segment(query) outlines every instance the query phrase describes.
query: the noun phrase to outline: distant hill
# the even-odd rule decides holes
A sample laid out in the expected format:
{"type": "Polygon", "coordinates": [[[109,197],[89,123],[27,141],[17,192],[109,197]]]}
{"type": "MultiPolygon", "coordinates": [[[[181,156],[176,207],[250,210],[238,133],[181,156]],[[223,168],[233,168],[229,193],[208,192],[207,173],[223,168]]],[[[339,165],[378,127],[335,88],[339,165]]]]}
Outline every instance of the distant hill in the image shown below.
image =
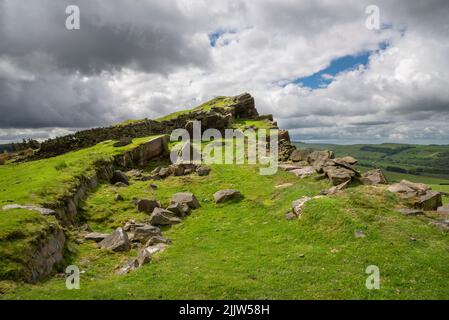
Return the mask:
{"type": "Polygon", "coordinates": [[[329,149],[335,152],[337,156],[343,156],[349,154],[357,158],[361,167],[370,168],[381,168],[387,171],[391,172],[449,179],[449,145],[422,145],[400,144],[387,143],[383,144],[365,144],[345,145],[323,144],[312,144],[300,142],[293,142],[299,148],[307,148],[319,150],[329,149]]]}

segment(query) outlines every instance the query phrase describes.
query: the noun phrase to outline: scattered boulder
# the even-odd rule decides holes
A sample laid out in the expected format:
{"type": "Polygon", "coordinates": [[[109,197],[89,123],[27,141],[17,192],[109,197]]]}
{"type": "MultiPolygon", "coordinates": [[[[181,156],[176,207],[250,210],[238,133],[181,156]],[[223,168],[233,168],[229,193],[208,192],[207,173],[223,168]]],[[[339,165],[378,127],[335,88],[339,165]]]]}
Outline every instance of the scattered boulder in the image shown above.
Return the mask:
{"type": "Polygon", "coordinates": [[[362,174],[361,180],[363,184],[367,185],[371,185],[388,184],[388,182],[383,172],[379,169],[374,169],[376,170],[371,170],[366,172],[362,174]]]}
{"type": "Polygon", "coordinates": [[[85,240],[89,240],[97,242],[101,242],[103,240],[110,235],[105,233],[92,232],[87,234],[84,237],[85,240]]]}
{"type": "Polygon", "coordinates": [[[296,200],[292,202],[292,213],[297,217],[299,217],[302,213],[303,207],[308,201],[312,200],[312,198],[307,196],[300,199],[296,200]]]}
{"type": "Polygon", "coordinates": [[[352,181],[350,180],[357,175],[356,174],[355,172],[349,169],[341,167],[328,166],[323,169],[326,176],[330,179],[331,183],[335,186],[340,185],[348,181],[352,181]]]}
{"type": "Polygon", "coordinates": [[[114,184],[118,183],[122,183],[126,185],[129,185],[129,180],[126,174],[119,170],[115,170],[111,179],[111,183],[114,184]]]}
{"type": "Polygon", "coordinates": [[[177,217],[170,211],[160,208],[155,208],[153,212],[150,217],[150,223],[153,225],[170,225],[177,224],[181,222],[181,220],[177,217]]]}
{"type": "Polygon", "coordinates": [[[301,179],[312,175],[316,173],[315,168],[311,166],[307,166],[299,169],[296,169],[289,171],[298,177],[302,178],[301,179]]]}
{"type": "Polygon", "coordinates": [[[127,233],[122,229],[124,228],[119,228],[111,234],[106,237],[99,243],[99,247],[103,249],[107,249],[116,252],[129,251],[131,247],[131,243],[130,242],[127,233]]]}
{"type": "Polygon", "coordinates": [[[148,247],[145,248],[140,251],[137,258],[137,264],[139,267],[150,262],[153,255],[164,250],[167,246],[166,244],[162,243],[158,243],[158,244],[148,247]]]}
{"type": "Polygon", "coordinates": [[[137,202],[137,208],[139,212],[144,212],[148,214],[151,214],[155,208],[160,208],[161,206],[160,202],[155,200],[142,199],[137,202]]]}
{"type": "Polygon", "coordinates": [[[122,195],[118,194],[116,194],[114,198],[115,201],[123,201],[124,199],[122,195]]]}
{"type": "Polygon", "coordinates": [[[126,175],[130,178],[138,178],[142,177],[143,173],[143,171],[138,169],[133,169],[128,171],[127,170],[126,175]]]}
{"type": "Polygon", "coordinates": [[[338,158],[334,159],[334,161],[338,164],[354,165],[357,164],[358,160],[350,156],[344,156],[346,157],[338,158]]]}
{"type": "Polygon", "coordinates": [[[430,187],[424,184],[420,183],[414,183],[406,180],[402,180],[401,182],[391,185],[387,190],[394,193],[399,193],[403,195],[401,197],[405,198],[409,198],[414,196],[418,196],[425,195],[430,189],[430,187]]]}
{"type": "Polygon", "coordinates": [[[311,153],[307,156],[307,162],[314,167],[317,172],[320,173],[323,171],[323,168],[327,160],[334,159],[334,155],[333,151],[325,150],[321,150],[323,151],[315,151],[311,153]]]}
{"type": "Polygon", "coordinates": [[[243,196],[238,190],[229,189],[227,190],[221,190],[217,192],[213,195],[215,203],[222,203],[233,200],[240,200],[244,197],[243,196]]]}
{"type": "Polygon", "coordinates": [[[170,167],[166,167],[159,170],[161,171],[158,172],[158,176],[161,178],[165,178],[169,176],[173,173],[171,168],[170,167]]]}
{"type": "Polygon", "coordinates": [[[326,190],[321,192],[321,194],[326,195],[333,195],[347,188],[351,182],[351,180],[347,180],[339,185],[331,187],[330,189],[326,190]]]}
{"type": "Polygon", "coordinates": [[[132,271],[133,270],[137,269],[139,267],[137,259],[133,259],[124,266],[117,270],[116,274],[119,275],[123,275],[128,273],[132,271]]]}
{"type": "Polygon", "coordinates": [[[312,153],[312,150],[308,149],[295,149],[290,155],[290,160],[294,162],[307,161],[307,157],[312,153]]]}
{"type": "Polygon", "coordinates": [[[433,191],[427,191],[426,194],[425,194],[421,196],[416,204],[416,206],[426,211],[436,211],[441,205],[442,207],[442,200],[441,193],[433,191]]]}
{"type": "Polygon", "coordinates": [[[187,204],[190,209],[196,209],[200,207],[200,204],[197,199],[193,194],[194,193],[186,192],[180,192],[182,193],[177,193],[173,195],[171,199],[170,204],[178,203],[183,204],[187,204]]]}
{"type": "Polygon", "coordinates": [[[187,204],[183,203],[172,203],[165,209],[171,212],[176,216],[180,218],[182,218],[186,216],[190,211],[190,209],[187,204]]]}
{"type": "Polygon", "coordinates": [[[138,242],[145,243],[151,238],[155,236],[161,236],[161,231],[158,227],[150,225],[146,225],[144,226],[140,226],[135,228],[134,230],[134,234],[133,241],[138,242]]]}
{"type": "Polygon", "coordinates": [[[203,165],[199,166],[198,166],[197,170],[196,168],[196,174],[197,172],[198,176],[205,176],[209,175],[209,174],[211,170],[211,168],[203,165]]]}
{"type": "Polygon", "coordinates": [[[143,223],[138,223],[134,220],[130,220],[124,224],[123,229],[127,232],[134,232],[134,230],[138,227],[142,227],[146,225],[143,223]]]}

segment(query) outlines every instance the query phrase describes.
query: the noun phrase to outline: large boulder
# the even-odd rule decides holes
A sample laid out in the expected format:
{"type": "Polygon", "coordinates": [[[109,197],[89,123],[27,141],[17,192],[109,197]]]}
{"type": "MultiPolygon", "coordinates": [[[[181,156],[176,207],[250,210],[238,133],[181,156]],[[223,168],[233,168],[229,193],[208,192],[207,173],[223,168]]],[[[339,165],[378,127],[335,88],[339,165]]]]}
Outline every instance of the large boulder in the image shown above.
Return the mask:
{"type": "Polygon", "coordinates": [[[121,171],[119,170],[115,170],[113,174],[111,179],[111,183],[114,184],[118,183],[122,183],[126,185],[129,185],[129,179],[127,175],[121,171]]]}
{"type": "Polygon", "coordinates": [[[402,180],[401,182],[389,186],[387,190],[393,193],[394,193],[398,194],[401,199],[410,199],[422,196],[428,194],[426,193],[432,189],[428,186],[424,184],[420,183],[414,183],[406,180],[402,180]]]}
{"type": "Polygon", "coordinates": [[[442,200],[441,193],[433,191],[427,191],[427,193],[421,196],[416,204],[416,206],[422,209],[422,210],[431,211],[436,211],[441,205],[442,207],[442,200]]]}
{"type": "Polygon", "coordinates": [[[233,200],[240,200],[244,197],[243,196],[240,191],[231,189],[227,189],[229,190],[221,190],[217,192],[213,195],[215,203],[221,203],[233,200]]]}
{"type": "Polygon", "coordinates": [[[307,166],[302,168],[291,170],[290,172],[297,176],[297,177],[304,178],[312,175],[316,173],[315,168],[311,166],[307,166]]]}
{"type": "Polygon", "coordinates": [[[178,203],[183,204],[187,204],[190,209],[196,209],[200,207],[200,204],[197,199],[193,194],[194,193],[186,192],[180,192],[182,193],[177,193],[173,195],[170,201],[170,204],[178,203]]]}
{"type": "Polygon", "coordinates": [[[100,242],[99,245],[100,248],[105,249],[111,250],[115,252],[129,251],[131,247],[131,243],[130,242],[127,233],[122,229],[124,228],[119,228],[111,234],[109,235],[100,242]]]}
{"type": "Polygon", "coordinates": [[[346,182],[351,180],[352,178],[356,176],[356,172],[347,168],[330,166],[329,167],[322,168],[324,172],[334,186],[340,185],[346,182]]]}
{"type": "Polygon", "coordinates": [[[305,161],[307,161],[307,158],[313,151],[309,149],[295,149],[290,155],[290,160],[294,162],[305,161]]]}
{"type": "Polygon", "coordinates": [[[150,217],[150,223],[153,225],[170,225],[177,224],[181,222],[181,220],[177,217],[170,211],[166,210],[162,208],[155,208],[153,212],[150,217]]]}
{"type": "Polygon", "coordinates": [[[336,158],[333,160],[338,164],[354,165],[357,164],[358,160],[350,156],[344,156],[346,157],[336,158]]]}
{"type": "Polygon", "coordinates": [[[322,173],[327,160],[334,159],[334,155],[333,151],[327,150],[323,150],[321,151],[315,151],[311,153],[307,156],[307,160],[309,164],[313,166],[318,173],[322,173]]]}
{"type": "Polygon", "coordinates": [[[159,236],[161,235],[161,231],[158,227],[150,225],[146,225],[144,226],[138,227],[134,229],[134,234],[133,241],[136,242],[146,243],[151,237],[155,236],[159,236]]]}
{"type": "Polygon", "coordinates": [[[381,169],[374,169],[376,170],[371,170],[366,172],[362,174],[361,180],[363,184],[367,185],[371,185],[388,184],[387,178],[385,176],[381,169]]]}
{"type": "Polygon", "coordinates": [[[146,199],[142,199],[137,202],[138,211],[140,212],[144,212],[148,214],[151,214],[155,208],[157,208],[161,207],[161,205],[159,201],[146,199]]]}

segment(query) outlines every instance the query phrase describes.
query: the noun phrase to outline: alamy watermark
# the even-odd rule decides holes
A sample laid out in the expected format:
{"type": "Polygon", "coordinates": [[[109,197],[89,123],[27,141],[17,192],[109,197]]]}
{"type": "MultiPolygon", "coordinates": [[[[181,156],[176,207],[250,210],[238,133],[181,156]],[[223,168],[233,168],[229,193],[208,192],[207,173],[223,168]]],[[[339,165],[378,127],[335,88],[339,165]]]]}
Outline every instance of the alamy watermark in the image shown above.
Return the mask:
{"type": "Polygon", "coordinates": [[[259,171],[261,175],[272,175],[276,173],[278,169],[278,139],[279,129],[256,130],[250,129],[245,130],[225,129],[223,137],[222,131],[215,129],[207,129],[202,134],[200,121],[192,121],[191,130],[183,129],[176,129],[171,133],[170,140],[179,142],[172,150],[170,156],[172,163],[178,163],[187,162],[211,164],[261,164],[259,171]]]}
{"type": "Polygon", "coordinates": [[[379,290],[380,288],[380,270],[378,266],[374,265],[370,265],[366,268],[365,273],[369,275],[366,279],[365,285],[368,290],[379,290]]]}
{"type": "Polygon", "coordinates": [[[68,7],[67,5],[65,12],[68,16],[66,19],[65,24],[67,30],[80,30],[80,10],[78,6],[74,5],[69,5],[68,7]]]}
{"type": "Polygon", "coordinates": [[[380,30],[380,8],[376,5],[370,5],[366,7],[365,12],[368,16],[365,21],[365,25],[368,30],[380,30]]]}
{"type": "Polygon", "coordinates": [[[66,277],[66,288],[69,290],[77,289],[76,290],[80,289],[80,271],[77,265],[68,265],[65,271],[66,277]]]}

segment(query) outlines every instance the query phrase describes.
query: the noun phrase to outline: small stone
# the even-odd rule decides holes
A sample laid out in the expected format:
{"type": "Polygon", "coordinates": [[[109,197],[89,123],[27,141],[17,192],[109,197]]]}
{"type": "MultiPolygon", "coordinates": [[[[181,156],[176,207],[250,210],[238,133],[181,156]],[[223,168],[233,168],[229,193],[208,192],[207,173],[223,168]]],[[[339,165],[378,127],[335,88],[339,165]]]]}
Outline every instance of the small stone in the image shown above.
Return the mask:
{"type": "Polygon", "coordinates": [[[122,195],[118,194],[116,194],[114,198],[115,201],[123,201],[124,199],[122,195]]]}
{"type": "Polygon", "coordinates": [[[111,183],[114,184],[118,183],[118,182],[122,183],[126,185],[129,185],[129,180],[126,174],[119,170],[115,170],[111,179],[111,183]]]}
{"type": "Polygon", "coordinates": [[[223,203],[229,201],[235,200],[239,200],[243,199],[243,195],[237,190],[230,189],[226,190],[221,190],[217,192],[213,195],[215,203],[223,203]]]}
{"type": "Polygon", "coordinates": [[[154,190],[158,189],[158,186],[155,184],[151,184],[149,185],[150,189],[154,190]]]}
{"type": "Polygon", "coordinates": [[[355,237],[358,238],[364,238],[366,237],[365,233],[361,230],[356,230],[355,233],[355,237]]]}
{"type": "Polygon", "coordinates": [[[199,166],[196,170],[197,174],[200,176],[205,176],[209,175],[209,174],[211,170],[211,168],[201,165],[202,166],[199,166]]]}
{"type": "Polygon", "coordinates": [[[298,255],[300,258],[304,258],[305,256],[305,254],[301,253],[298,255]]]}
{"type": "Polygon", "coordinates": [[[137,208],[139,212],[144,212],[148,214],[151,214],[155,208],[161,207],[161,204],[157,201],[156,200],[140,199],[137,204],[138,208],[137,208]]]}

